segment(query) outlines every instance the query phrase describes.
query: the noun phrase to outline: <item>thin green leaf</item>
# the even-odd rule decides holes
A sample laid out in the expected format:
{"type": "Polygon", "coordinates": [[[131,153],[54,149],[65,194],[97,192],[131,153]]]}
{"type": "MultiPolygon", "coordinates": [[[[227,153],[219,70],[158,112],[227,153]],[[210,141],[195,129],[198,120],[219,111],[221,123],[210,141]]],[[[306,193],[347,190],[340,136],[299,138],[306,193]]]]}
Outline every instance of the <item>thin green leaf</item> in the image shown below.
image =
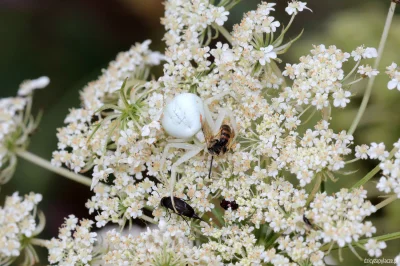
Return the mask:
{"type": "Polygon", "coordinates": [[[124,104],[126,108],[130,108],[128,107],[130,106],[126,98],[125,91],[125,86],[128,79],[129,78],[125,78],[125,79],[120,89],[120,96],[123,101],[124,104]]]}
{"type": "Polygon", "coordinates": [[[112,109],[120,111],[123,111],[123,109],[116,105],[112,104],[104,104],[104,105],[97,109],[94,113],[96,114],[108,109],[112,109]]]}
{"type": "Polygon", "coordinates": [[[298,36],[294,39],[290,41],[284,45],[281,46],[274,49],[274,51],[278,54],[282,54],[287,52],[287,51],[293,43],[297,41],[302,35],[304,31],[304,29],[303,29],[298,36]]]}
{"type": "Polygon", "coordinates": [[[120,115],[116,114],[114,115],[112,115],[108,116],[97,124],[96,126],[95,124],[95,128],[91,135],[89,137],[87,141],[87,143],[91,140],[94,135],[98,130],[103,123],[108,121],[112,121],[111,120],[118,117],[120,115]]]}
{"type": "Polygon", "coordinates": [[[343,175],[351,175],[359,171],[359,169],[355,169],[357,170],[343,171],[335,171],[335,172],[340,174],[343,175]]]}
{"type": "Polygon", "coordinates": [[[285,26],[283,26],[281,33],[278,37],[272,44],[274,47],[277,47],[281,45],[283,41],[285,33],[286,33],[285,26]]]}

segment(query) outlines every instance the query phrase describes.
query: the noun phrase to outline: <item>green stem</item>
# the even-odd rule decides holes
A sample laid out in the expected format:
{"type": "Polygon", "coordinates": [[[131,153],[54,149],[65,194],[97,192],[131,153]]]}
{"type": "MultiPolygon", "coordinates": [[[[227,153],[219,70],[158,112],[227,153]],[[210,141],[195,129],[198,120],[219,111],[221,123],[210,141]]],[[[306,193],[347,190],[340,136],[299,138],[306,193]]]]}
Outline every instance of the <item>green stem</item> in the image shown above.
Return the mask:
{"type": "Polygon", "coordinates": [[[381,202],[375,206],[376,208],[376,210],[378,210],[384,207],[397,199],[398,199],[396,194],[392,195],[388,198],[381,202]]]}
{"type": "Polygon", "coordinates": [[[54,166],[48,161],[36,155],[24,150],[18,149],[17,148],[16,153],[19,157],[20,157],[41,167],[58,174],[72,180],[90,187],[92,183],[91,179],[82,175],[78,174],[64,168],[61,168],[54,166]]]}
{"type": "Polygon", "coordinates": [[[266,249],[267,249],[274,244],[277,239],[283,234],[283,232],[279,232],[277,233],[273,233],[273,236],[269,239],[268,239],[266,244],[264,245],[266,249]]]}
{"type": "Polygon", "coordinates": [[[313,199],[315,195],[318,191],[320,188],[320,187],[322,180],[321,174],[317,174],[317,175],[314,187],[309,196],[306,203],[306,206],[310,205],[309,204],[313,199]]]}
{"type": "MultiPolygon", "coordinates": [[[[349,83],[343,85],[346,86],[350,86],[364,79],[364,77],[362,77],[360,78],[355,80],[349,83]]],[[[370,81],[372,78],[371,76],[371,78],[370,81]]]]}
{"type": "Polygon", "coordinates": [[[146,215],[142,214],[140,217],[140,219],[141,219],[153,224],[158,224],[158,222],[154,220],[154,219],[146,215]]]}
{"type": "Polygon", "coordinates": [[[32,238],[34,239],[30,239],[29,242],[29,243],[33,245],[47,248],[46,244],[47,240],[45,240],[37,238],[32,238]]]}
{"type": "Polygon", "coordinates": [[[360,160],[360,158],[354,158],[354,159],[347,161],[345,161],[345,164],[349,164],[360,160]]]}
{"type": "Polygon", "coordinates": [[[223,215],[219,209],[215,208],[214,209],[213,207],[212,212],[217,219],[221,227],[225,224],[224,220],[223,217],[222,219],[223,215]]]}
{"type": "MultiPolygon", "coordinates": [[[[379,242],[380,241],[388,241],[395,240],[400,238],[400,232],[397,232],[388,234],[384,235],[378,236],[372,238],[368,238],[357,241],[356,243],[363,245],[367,243],[369,239],[374,239],[379,242]]],[[[327,251],[330,249],[331,243],[327,243],[320,248],[321,251],[327,251]]],[[[335,250],[345,248],[349,247],[347,243],[344,247],[340,247],[336,244],[331,250],[335,250]]],[[[350,243],[353,245],[355,245],[355,243],[350,243]]]]}
{"type": "Polygon", "coordinates": [[[225,29],[225,27],[217,25],[219,24],[214,23],[211,25],[222,34],[231,45],[232,43],[232,37],[230,33],[225,29]]]}
{"type": "Polygon", "coordinates": [[[345,78],[343,78],[342,83],[353,74],[353,73],[357,68],[359,65],[361,61],[360,59],[355,65],[351,71],[347,74],[345,78]]]}
{"type": "MultiPolygon", "coordinates": [[[[353,185],[352,189],[354,189],[364,185],[366,183],[378,173],[381,169],[379,164],[373,169],[365,176],[354,185],[353,185]]],[[[389,160],[393,157],[397,150],[396,146],[395,148],[393,148],[388,157],[387,160],[389,160]]]]}
{"type": "MultiPolygon", "coordinates": [[[[383,52],[388,35],[396,5],[396,3],[392,2],[388,13],[383,32],[381,38],[378,50],[378,55],[375,61],[373,69],[378,69],[380,61],[382,57],[383,52]]],[[[372,76],[369,80],[366,90],[363,97],[361,105],[355,118],[348,132],[348,134],[352,135],[355,131],[365,111],[370,97],[374,82],[376,76],[372,76]]]]}

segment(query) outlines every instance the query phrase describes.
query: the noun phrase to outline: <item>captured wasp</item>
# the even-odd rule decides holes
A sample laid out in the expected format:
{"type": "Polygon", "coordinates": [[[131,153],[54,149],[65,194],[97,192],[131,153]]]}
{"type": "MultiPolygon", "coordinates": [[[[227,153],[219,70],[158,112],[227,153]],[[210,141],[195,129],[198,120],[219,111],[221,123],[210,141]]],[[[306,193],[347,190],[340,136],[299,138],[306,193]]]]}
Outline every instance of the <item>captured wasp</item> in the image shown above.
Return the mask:
{"type": "Polygon", "coordinates": [[[212,155],[211,160],[209,174],[209,178],[211,177],[212,165],[214,156],[219,156],[223,155],[232,148],[233,144],[233,140],[235,139],[235,130],[230,126],[226,124],[221,124],[219,131],[215,134],[213,134],[209,126],[202,118],[200,115],[200,119],[202,126],[203,133],[206,141],[207,147],[208,152],[212,155]]]}

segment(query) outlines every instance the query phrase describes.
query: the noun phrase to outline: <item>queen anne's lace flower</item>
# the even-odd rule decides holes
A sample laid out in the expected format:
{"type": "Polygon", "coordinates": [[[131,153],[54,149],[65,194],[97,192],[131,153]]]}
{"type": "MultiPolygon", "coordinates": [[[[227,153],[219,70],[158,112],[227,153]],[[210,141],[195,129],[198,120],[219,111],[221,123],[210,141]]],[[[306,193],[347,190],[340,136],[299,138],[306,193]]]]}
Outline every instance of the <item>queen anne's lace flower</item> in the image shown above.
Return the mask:
{"type": "Polygon", "coordinates": [[[345,245],[354,241],[358,241],[363,236],[371,237],[371,235],[377,231],[371,222],[363,222],[364,218],[370,215],[376,211],[376,209],[370,202],[365,200],[367,196],[367,191],[363,189],[355,189],[351,192],[347,189],[342,189],[331,197],[324,193],[317,194],[314,200],[310,204],[310,211],[305,213],[306,217],[314,224],[320,227],[311,238],[326,243],[336,242],[340,247],[344,247],[345,245]]]}
{"type": "Polygon", "coordinates": [[[365,245],[365,249],[366,247],[369,256],[372,257],[380,257],[382,254],[382,249],[386,248],[386,246],[385,242],[379,242],[374,239],[369,239],[367,243],[365,245]]]}
{"type": "MultiPolygon", "coordinates": [[[[246,13],[240,24],[234,25],[231,37],[221,27],[227,19],[231,5],[222,6],[226,1],[221,1],[217,7],[204,0],[167,0],[165,16],[162,20],[167,32],[164,37],[167,45],[165,57],[148,49],[149,41],[135,45],[129,51],[119,54],[97,80],[87,85],[82,92],[82,109],[72,109],[65,120],[66,126],[58,130],[58,150],[53,153],[53,165],[64,165],[76,172],[92,171],[92,188],[95,194],[86,204],[90,213],[96,213],[95,224],[100,228],[111,222],[123,226],[132,219],[140,218],[153,222],[159,222],[160,230],[149,230],[138,237],[122,235],[113,231],[109,232],[110,249],[102,260],[114,265],[140,264],[145,265],[162,265],[169,261],[181,265],[259,265],[266,263],[277,265],[306,264],[323,265],[326,248],[334,244],[343,247],[375,232],[372,223],[363,220],[376,210],[366,199],[366,191],[362,189],[342,190],[331,196],[308,189],[308,184],[335,181],[339,171],[345,167],[345,159],[353,150],[353,136],[344,131],[336,132],[330,128],[331,106],[345,108],[350,102],[352,84],[364,78],[375,76],[378,72],[367,65],[357,67],[361,60],[376,57],[376,49],[361,46],[349,54],[334,46],[316,45],[308,55],[302,56],[298,64],[287,64],[282,74],[276,63],[296,39],[283,43],[287,27],[278,35],[282,24],[271,15],[276,4],[262,2],[256,10],[246,13]],[[229,112],[233,115],[221,121],[229,126],[236,122],[234,145],[222,156],[214,156],[210,174],[210,158],[205,140],[210,138],[200,129],[203,118],[195,105],[193,114],[185,113],[182,123],[189,124],[187,119],[193,119],[199,130],[182,139],[177,140],[168,135],[169,127],[163,128],[163,120],[168,118],[164,109],[178,95],[190,92],[204,102],[212,97],[207,107],[213,121],[220,113],[229,112]],[[183,217],[172,213],[161,204],[161,198],[170,197],[171,193],[188,203],[200,217],[209,212],[219,213],[218,201],[222,199],[237,202],[238,209],[229,208],[221,214],[208,220],[209,224],[183,221],[183,217]],[[150,67],[158,64],[164,59],[163,75],[150,81],[150,67]],[[187,238],[199,230],[208,238],[194,247],[187,238]],[[214,33],[223,34],[231,43],[219,42],[210,44],[214,33]],[[351,56],[357,64],[349,74],[343,71],[351,56]],[[177,179],[174,184],[170,178],[172,169],[177,171],[177,179]],[[285,180],[289,175],[298,178],[293,184],[285,180]],[[182,162],[179,167],[173,168],[174,163],[182,162]],[[176,144],[166,152],[171,143],[176,144]]],[[[65,248],[63,241],[76,242],[70,231],[78,227],[76,218],[71,217],[63,227],[59,240],[52,240],[51,257],[52,264],[67,259],[88,263],[94,258],[93,247],[94,235],[84,249],[88,251],[82,256],[65,248]]],[[[382,144],[356,146],[356,158],[377,158],[384,161],[389,157],[382,144]]],[[[305,3],[293,0],[286,10],[292,16],[307,8],[305,3]]],[[[85,222],[88,235],[92,222],[85,222]]]]}
{"type": "Polygon", "coordinates": [[[11,262],[22,253],[25,253],[26,260],[33,264],[30,258],[37,256],[34,252],[29,240],[40,233],[44,226],[44,218],[43,214],[37,212],[37,205],[42,199],[42,195],[31,193],[21,198],[16,191],[12,196],[6,197],[4,207],[0,207],[0,262],[3,266],[11,262]],[[39,224],[37,221],[37,216],[39,216],[39,224]]]}
{"type": "Polygon", "coordinates": [[[78,226],[78,220],[74,215],[70,215],[65,219],[65,223],[61,227],[59,231],[59,239],[53,238],[52,240],[48,241],[46,245],[49,251],[49,255],[48,259],[51,264],[64,265],[88,265],[97,259],[98,253],[94,246],[96,240],[97,233],[91,231],[91,229],[93,222],[89,220],[84,219],[80,221],[78,226]]]}
{"type": "Polygon", "coordinates": [[[165,221],[160,221],[159,225],[159,229],[149,229],[145,232],[141,233],[138,237],[131,235],[124,236],[114,230],[108,232],[106,238],[109,245],[109,251],[104,255],[103,260],[110,265],[142,265],[146,266],[161,265],[175,265],[179,266],[194,265],[205,265],[216,266],[223,265],[219,256],[215,256],[207,246],[198,248],[194,246],[190,240],[185,236],[185,232],[178,227],[165,225],[165,221]]]}
{"type": "Polygon", "coordinates": [[[364,159],[368,159],[368,153],[369,149],[368,145],[362,144],[364,145],[358,146],[356,146],[355,149],[355,153],[356,151],[355,156],[357,158],[364,159]]]}
{"type": "Polygon", "coordinates": [[[379,181],[377,185],[377,189],[386,193],[392,192],[396,193],[398,198],[400,198],[400,144],[400,140],[394,144],[394,158],[392,159],[386,158],[389,156],[389,152],[384,150],[384,146],[382,143],[380,153],[386,155],[380,157],[381,162],[379,166],[382,171],[382,176],[379,181]]]}
{"type": "Polygon", "coordinates": [[[293,1],[289,3],[285,10],[289,15],[296,14],[299,12],[303,11],[305,9],[311,10],[310,9],[306,7],[306,3],[305,2],[301,2],[296,0],[293,0],[293,1]]]}
{"type": "Polygon", "coordinates": [[[360,73],[362,75],[368,76],[369,78],[373,76],[375,76],[379,74],[379,71],[378,71],[374,69],[371,66],[367,65],[363,66],[365,65],[358,67],[358,73],[360,73]]]}
{"type": "Polygon", "coordinates": [[[4,184],[12,177],[16,167],[17,159],[15,153],[17,149],[25,150],[29,143],[29,136],[34,133],[40,120],[39,118],[34,118],[31,112],[33,90],[46,87],[49,82],[49,77],[41,77],[37,79],[24,81],[20,86],[18,93],[19,97],[12,97],[0,99],[0,184],[4,184]]]}
{"type": "Polygon", "coordinates": [[[395,88],[400,91],[400,72],[398,68],[397,64],[393,63],[391,65],[387,67],[386,75],[387,73],[391,79],[388,83],[387,86],[389,90],[391,90],[395,88]]]}

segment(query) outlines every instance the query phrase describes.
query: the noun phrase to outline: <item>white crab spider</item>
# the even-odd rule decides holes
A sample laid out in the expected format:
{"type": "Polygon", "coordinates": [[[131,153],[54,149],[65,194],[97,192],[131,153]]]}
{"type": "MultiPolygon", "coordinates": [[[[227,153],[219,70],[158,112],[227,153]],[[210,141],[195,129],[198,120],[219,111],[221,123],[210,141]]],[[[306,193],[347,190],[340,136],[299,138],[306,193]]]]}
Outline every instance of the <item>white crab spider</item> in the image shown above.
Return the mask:
{"type": "Polygon", "coordinates": [[[202,130],[201,117],[205,120],[214,135],[218,133],[223,122],[226,116],[230,118],[230,123],[235,132],[237,132],[237,127],[236,122],[231,111],[227,109],[222,109],[219,113],[217,119],[213,120],[212,115],[208,107],[212,102],[220,99],[227,95],[230,95],[235,98],[231,92],[223,92],[204,101],[196,95],[191,93],[185,93],[177,95],[172,101],[167,104],[163,111],[162,124],[165,131],[171,136],[177,138],[172,140],[165,146],[164,152],[160,162],[160,169],[162,169],[171,148],[178,148],[188,150],[171,166],[170,189],[171,199],[174,207],[173,194],[174,186],[175,186],[177,170],[178,166],[189,160],[203,150],[207,152],[207,147],[202,130]],[[187,143],[193,141],[194,144],[187,143]]]}

